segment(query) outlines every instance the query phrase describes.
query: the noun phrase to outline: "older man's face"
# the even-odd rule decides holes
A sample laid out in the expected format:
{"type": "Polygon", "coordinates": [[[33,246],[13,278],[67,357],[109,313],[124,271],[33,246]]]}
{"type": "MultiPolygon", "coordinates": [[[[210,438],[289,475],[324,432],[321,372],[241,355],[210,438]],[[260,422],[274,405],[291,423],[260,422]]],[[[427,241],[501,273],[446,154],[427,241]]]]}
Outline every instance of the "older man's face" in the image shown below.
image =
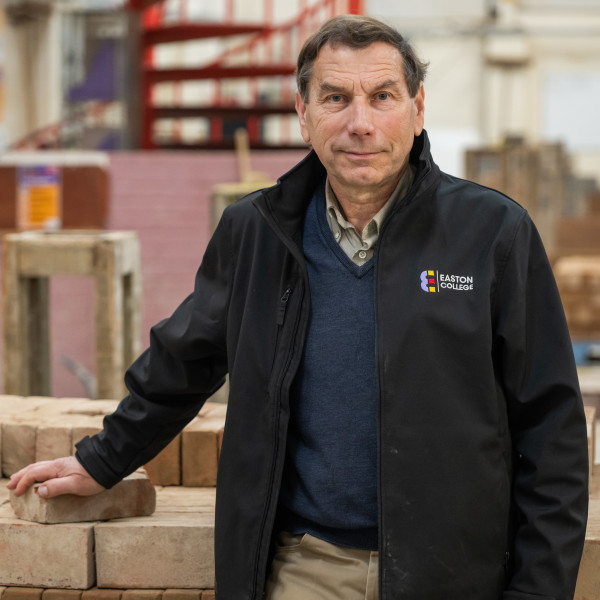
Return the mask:
{"type": "Polygon", "coordinates": [[[304,141],[310,142],[327,170],[334,191],[340,190],[359,192],[394,189],[407,162],[414,138],[422,132],[424,120],[424,93],[422,85],[414,98],[410,97],[403,74],[403,58],[397,49],[385,43],[377,42],[364,49],[355,50],[345,46],[333,47],[327,45],[322,48],[314,64],[314,71],[309,88],[309,103],[304,103],[298,93],[296,103],[304,141]]]}

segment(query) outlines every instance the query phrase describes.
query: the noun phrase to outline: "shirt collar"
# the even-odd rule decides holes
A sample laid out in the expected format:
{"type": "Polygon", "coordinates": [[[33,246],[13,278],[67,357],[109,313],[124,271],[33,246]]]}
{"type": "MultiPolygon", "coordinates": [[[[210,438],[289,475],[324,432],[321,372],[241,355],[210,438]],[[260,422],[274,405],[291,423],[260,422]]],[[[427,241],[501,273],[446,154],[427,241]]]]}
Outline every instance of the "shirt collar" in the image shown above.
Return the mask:
{"type": "MultiPolygon", "coordinates": [[[[366,235],[377,235],[385,217],[391,208],[398,199],[406,195],[414,180],[415,169],[409,162],[395,189],[392,193],[387,201],[366,226],[363,232],[363,237],[366,235]]],[[[325,190],[326,208],[327,214],[331,217],[330,221],[334,219],[338,226],[343,229],[355,228],[344,216],[340,204],[331,187],[328,176],[327,176],[325,190]]]]}

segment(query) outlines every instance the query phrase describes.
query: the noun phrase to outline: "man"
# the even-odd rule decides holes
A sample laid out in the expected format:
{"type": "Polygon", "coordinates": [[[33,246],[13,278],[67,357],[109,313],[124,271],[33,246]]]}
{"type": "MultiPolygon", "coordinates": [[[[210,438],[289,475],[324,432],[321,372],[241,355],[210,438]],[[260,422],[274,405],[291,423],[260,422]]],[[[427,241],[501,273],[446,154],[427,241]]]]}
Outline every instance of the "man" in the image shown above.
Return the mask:
{"type": "Polygon", "coordinates": [[[398,32],[371,18],[343,16],[329,21],[305,45],[299,57],[297,109],[303,137],[315,150],[271,188],[253,194],[227,209],[206,251],[192,295],[169,318],[152,329],[150,347],[125,375],[130,394],[106,421],[103,433],[78,443],[77,457],[26,467],[8,484],[20,494],[35,481],[45,482],[38,492],[49,497],[64,492],[93,493],[111,485],[158,453],[230,374],[230,396],[218,478],[215,537],[217,597],[221,600],[261,599],[278,600],[501,600],[568,600],[573,594],[586,523],[587,491],[586,429],[568,333],[551,271],[538,236],[525,210],[501,194],[440,172],[432,159],[424,126],[424,66],[398,32]]]}

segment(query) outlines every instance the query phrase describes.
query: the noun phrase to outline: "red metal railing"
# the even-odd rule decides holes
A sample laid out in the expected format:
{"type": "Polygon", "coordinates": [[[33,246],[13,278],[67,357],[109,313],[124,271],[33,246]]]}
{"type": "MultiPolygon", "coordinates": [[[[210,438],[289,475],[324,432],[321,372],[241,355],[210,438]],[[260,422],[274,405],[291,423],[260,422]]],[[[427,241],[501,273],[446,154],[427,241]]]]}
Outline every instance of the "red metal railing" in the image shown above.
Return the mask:
{"type": "MultiPolygon", "coordinates": [[[[274,0],[263,0],[262,20],[258,23],[241,23],[236,16],[236,3],[245,0],[226,0],[224,22],[200,22],[189,20],[188,0],[170,0],[179,2],[175,21],[166,19],[165,0],[128,0],[126,7],[139,13],[142,32],[142,147],[148,149],[155,148],[154,130],[157,119],[169,119],[171,140],[176,145],[183,142],[183,124],[185,118],[201,118],[209,120],[207,145],[218,147],[224,142],[223,124],[230,118],[245,119],[250,144],[261,145],[261,119],[269,115],[283,115],[280,119],[281,139],[290,138],[290,120],[284,116],[294,112],[293,105],[295,88],[294,73],[296,55],[307,36],[328,18],[341,13],[363,14],[363,0],[297,0],[297,15],[285,22],[278,24],[274,23],[275,7],[274,0]],[[185,40],[243,33],[246,38],[240,43],[219,53],[197,67],[180,69],[155,69],[155,44],[177,41],[178,37],[185,40]],[[201,80],[212,80],[212,97],[202,106],[183,105],[184,81],[201,80]],[[172,88],[170,105],[156,106],[154,102],[154,84],[166,80],[172,88]],[[234,77],[241,78],[247,87],[244,94],[227,96],[223,90],[223,82],[234,77]],[[267,102],[261,96],[261,84],[265,80],[275,80],[278,85],[278,98],[267,102]],[[239,100],[239,95],[248,97],[245,103],[239,100]]],[[[69,131],[86,125],[103,124],[116,109],[114,103],[94,101],[72,110],[59,122],[40,129],[9,146],[11,150],[46,148],[59,148],[68,146],[69,131]]]]}
{"type": "MultiPolygon", "coordinates": [[[[172,21],[165,25],[165,4],[158,2],[143,12],[143,24],[148,42],[144,55],[144,108],[142,132],[142,147],[154,148],[154,125],[158,118],[167,112],[173,117],[179,107],[182,115],[189,113],[181,103],[183,81],[208,80],[213,81],[211,98],[202,108],[204,114],[210,113],[210,108],[214,109],[214,115],[210,117],[209,140],[216,146],[223,142],[223,110],[238,106],[245,119],[251,145],[260,143],[260,112],[264,113],[265,101],[261,98],[260,81],[266,78],[277,78],[279,89],[279,99],[268,106],[273,114],[288,114],[293,111],[295,58],[306,37],[327,19],[341,13],[362,14],[363,0],[318,0],[310,4],[305,0],[298,0],[298,14],[282,24],[273,24],[274,8],[273,0],[263,0],[263,21],[258,31],[247,36],[244,41],[223,51],[202,65],[182,68],[158,69],[154,67],[154,40],[160,39],[161,31],[168,27],[173,42],[178,28],[172,21]],[[153,87],[160,82],[172,82],[171,105],[154,106],[153,87]],[[245,91],[228,98],[223,94],[223,80],[241,77],[247,86],[245,91]],[[252,115],[241,108],[257,107],[257,114],[252,115]],[[245,104],[239,101],[240,95],[250,98],[245,104]]],[[[209,35],[212,29],[217,34],[225,26],[232,26],[232,31],[248,25],[236,21],[234,0],[227,0],[224,23],[208,23],[205,30],[196,25],[199,36],[209,35]]],[[[179,32],[188,39],[190,23],[187,19],[186,0],[179,0],[179,32]]],[[[172,139],[176,142],[181,139],[181,121],[175,117],[172,121],[172,139]]],[[[289,127],[287,119],[280,119],[284,138],[289,127]]]]}

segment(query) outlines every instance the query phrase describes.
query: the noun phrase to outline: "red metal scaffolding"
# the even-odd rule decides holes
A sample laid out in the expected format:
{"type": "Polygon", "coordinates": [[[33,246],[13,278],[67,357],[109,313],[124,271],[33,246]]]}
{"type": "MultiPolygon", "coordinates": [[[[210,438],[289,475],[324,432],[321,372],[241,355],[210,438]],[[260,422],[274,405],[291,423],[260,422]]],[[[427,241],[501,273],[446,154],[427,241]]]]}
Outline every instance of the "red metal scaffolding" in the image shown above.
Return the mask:
{"type": "Polygon", "coordinates": [[[311,3],[306,0],[298,0],[297,15],[284,23],[274,24],[274,0],[262,0],[262,21],[252,23],[244,22],[236,17],[235,0],[226,0],[224,19],[220,22],[189,20],[187,0],[177,0],[176,20],[172,21],[174,0],[170,0],[168,20],[165,0],[129,0],[129,8],[139,11],[141,20],[142,68],[142,148],[149,149],[160,147],[228,148],[233,146],[232,127],[246,126],[251,147],[290,147],[289,132],[289,120],[281,119],[282,129],[278,143],[270,143],[264,139],[262,121],[265,117],[276,115],[280,117],[294,113],[294,77],[296,56],[305,38],[328,18],[342,13],[363,14],[363,0],[317,0],[311,3]],[[157,68],[155,58],[155,49],[157,45],[213,38],[232,38],[244,40],[197,65],[157,68]],[[211,97],[193,104],[183,102],[182,86],[191,81],[210,81],[212,86],[211,97]],[[182,123],[187,119],[203,119],[208,121],[208,135],[203,139],[185,144],[182,135],[182,123]],[[171,100],[168,104],[155,102],[155,91],[157,84],[171,85],[171,100]],[[155,130],[158,120],[170,120],[170,140],[157,140],[155,130]],[[261,93],[261,81],[276,82],[279,97],[266,99],[261,93]],[[239,79],[238,86],[246,88],[234,97],[223,93],[224,81],[239,79]]]}

